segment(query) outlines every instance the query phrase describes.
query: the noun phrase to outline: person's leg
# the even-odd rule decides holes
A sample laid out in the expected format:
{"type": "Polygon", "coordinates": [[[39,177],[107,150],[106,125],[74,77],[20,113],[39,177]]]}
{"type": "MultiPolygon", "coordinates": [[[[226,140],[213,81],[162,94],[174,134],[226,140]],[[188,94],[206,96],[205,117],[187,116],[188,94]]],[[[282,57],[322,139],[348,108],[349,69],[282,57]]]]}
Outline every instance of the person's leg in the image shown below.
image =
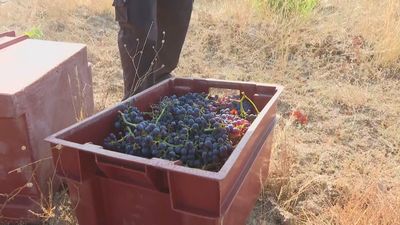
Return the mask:
{"type": "Polygon", "coordinates": [[[124,99],[125,99],[142,90],[147,86],[153,83],[151,75],[152,67],[151,63],[155,56],[153,46],[156,46],[157,38],[157,14],[157,0],[114,0],[114,4],[116,11],[116,20],[119,22],[120,28],[118,35],[118,46],[120,54],[124,80],[124,99]]]}
{"type": "Polygon", "coordinates": [[[193,0],[158,0],[157,5],[158,40],[158,48],[162,48],[159,53],[159,59],[154,69],[155,71],[155,79],[156,83],[168,78],[170,73],[175,69],[178,63],[181,51],[187,32],[192,12],[193,0]]]}

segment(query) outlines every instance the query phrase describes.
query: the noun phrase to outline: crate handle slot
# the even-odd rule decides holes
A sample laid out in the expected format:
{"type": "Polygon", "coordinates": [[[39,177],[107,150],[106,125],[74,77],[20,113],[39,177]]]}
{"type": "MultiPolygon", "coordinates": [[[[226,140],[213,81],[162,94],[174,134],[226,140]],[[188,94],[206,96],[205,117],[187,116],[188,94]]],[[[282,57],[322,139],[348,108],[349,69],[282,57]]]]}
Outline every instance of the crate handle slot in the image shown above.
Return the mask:
{"type": "Polygon", "coordinates": [[[104,175],[110,179],[124,183],[128,185],[140,186],[146,188],[156,190],[160,190],[160,189],[153,180],[151,175],[145,165],[138,164],[134,162],[126,160],[122,160],[113,158],[105,157],[100,155],[96,155],[95,158],[96,163],[99,169],[104,175]]]}
{"type": "Polygon", "coordinates": [[[145,173],[145,169],[144,165],[137,164],[129,161],[121,160],[107,157],[99,155],[96,155],[96,163],[102,165],[107,165],[113,167],[119,168],[123,168],[127,170],[133,171],[136,173],[145,173]]]}

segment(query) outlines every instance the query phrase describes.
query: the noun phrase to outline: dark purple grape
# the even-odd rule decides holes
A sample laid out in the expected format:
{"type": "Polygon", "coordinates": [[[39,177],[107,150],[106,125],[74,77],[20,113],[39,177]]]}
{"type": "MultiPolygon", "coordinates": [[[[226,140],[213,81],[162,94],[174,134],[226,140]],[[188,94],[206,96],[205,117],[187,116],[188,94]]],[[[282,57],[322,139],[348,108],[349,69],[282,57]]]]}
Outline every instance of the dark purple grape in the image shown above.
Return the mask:
{"type": "Polygon", "coordinates": [[[193,155],[194,156],[196,151],[194,150],[196,149],[189,149],[188,152],[189,155],[193,155]]]}
{"type": "Polygon", "coordinates": [[[158,148],[161,150],[165,150],[167,148],[166,144],[161,142],[160,144],[159,142],[158,148]]]}
{"type": "Polygon", "coordinates": [[[116,121],[114,124],[114,126],[117,130],[121,129],[121,125],[120,121],[116,121]]]}
{"type": "Polygon", "coordinates": [[[146,136],[145,141],[148,145],[149,144],[153,141],[153,137],[149,135],[150,136],[146,136]]]}
{"type": "Polygon", "coordinates": [[[208,154],[206,153],[208,152],[203,151],[202,154],[202,158],[203,160],[207,159],[208,154]]]}
{"type": "Polygon", "coordinates": [[[193,142],[189,141],[188,140],[185,144],[186,149],[193,149],[194,145],[193,146],[193,142]]]}
{"type": "Polygon", "coordinates": [[[191,129],[196,130],[198,130],[199,129],[199,125],[197,123],[193,123],[191,127],[191,129]]]}
{"type": "Polygon", "coordinates": [[[186,163],[187,159],[187,157],[185,156],[181,156],[180,160],[184,163],[186,163]]]}
{"type": "Polygon", "coordinates": [[[184,155],[186,155],[188,152],[186,148],[182,148],[181,150],[181,154],[184,155]]]}
{"type": "Polygon", "coordinates": [[[168,155],[170,159],[175,159],[176,157],[176,153],[174,151],[170,151],[169,153],[168,151],[168,155]]]}
{"type": "Polygon", "coordinates": [[[152,156],[154,157],[158,157],[159,156],[159,152],[156,148],[156,150],[152,150],[152,156]]]}
{"type": "Polygon", "coordinates": [[[206,140],[204,143],[204,144],[207,148],[212,149],[213,145],[211,141],[210,140],[206,140]]]}
{"type": "Polygon", "coordinates": [[[213,149],[215,150],[212,150],[213,155],[219,155],[219,150],[217,149],[213,149]]]}
{"type": "Polygon", "coordinates": [[[174,148],[174,152],[177,154],[181,154],[181,148],[177,147],[178,148],[174,148]]]}
{"type": "Polygon", "coordinates": [[[197,168],[200,168],[201,166],[201,161],[200,160],[196,160],[193,162],[193,166],[197,168]]]}

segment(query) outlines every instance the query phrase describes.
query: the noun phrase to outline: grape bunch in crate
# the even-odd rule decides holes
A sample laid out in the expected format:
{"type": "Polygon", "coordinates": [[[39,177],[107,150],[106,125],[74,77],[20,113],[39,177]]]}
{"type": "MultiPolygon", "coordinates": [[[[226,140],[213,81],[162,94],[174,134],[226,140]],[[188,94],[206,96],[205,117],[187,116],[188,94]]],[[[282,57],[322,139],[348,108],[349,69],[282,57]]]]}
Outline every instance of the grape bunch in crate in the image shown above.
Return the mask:
{"type": "Polygon", "coordinates": [[[104,139],[104,148],[132,155],[149,158],[155,157],[174,161],[178,160],[185,166],[207,170],[216,171],[220,169],[255,118],[258,110],[254,104],[243,92],[241,96],[213,96],[203,93],[189,93],[179,97],[175,95],[163,98],[159,104],[152,105],[152,112],[141,112],[137,107],[127,106],[120,112],[114,124],[115,130],[104,139]]]}

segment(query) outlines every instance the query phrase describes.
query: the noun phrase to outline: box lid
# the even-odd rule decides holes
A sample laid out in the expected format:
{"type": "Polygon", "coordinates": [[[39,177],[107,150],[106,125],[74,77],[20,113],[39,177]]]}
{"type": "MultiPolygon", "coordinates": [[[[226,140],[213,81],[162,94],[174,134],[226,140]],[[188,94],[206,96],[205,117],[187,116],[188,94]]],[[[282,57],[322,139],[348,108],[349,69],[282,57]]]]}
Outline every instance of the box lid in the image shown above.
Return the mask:
{"type": "Polygon", "coordinates": [[[86,46],[81,44],[59,42],[39,40],[28,39],[24,36],[20,37],[0,36],[0,117],[16,116],[22,103],[23,106],[24,91],[30,86],[51,74],[49,72],[56,68],[86,46]]]}

